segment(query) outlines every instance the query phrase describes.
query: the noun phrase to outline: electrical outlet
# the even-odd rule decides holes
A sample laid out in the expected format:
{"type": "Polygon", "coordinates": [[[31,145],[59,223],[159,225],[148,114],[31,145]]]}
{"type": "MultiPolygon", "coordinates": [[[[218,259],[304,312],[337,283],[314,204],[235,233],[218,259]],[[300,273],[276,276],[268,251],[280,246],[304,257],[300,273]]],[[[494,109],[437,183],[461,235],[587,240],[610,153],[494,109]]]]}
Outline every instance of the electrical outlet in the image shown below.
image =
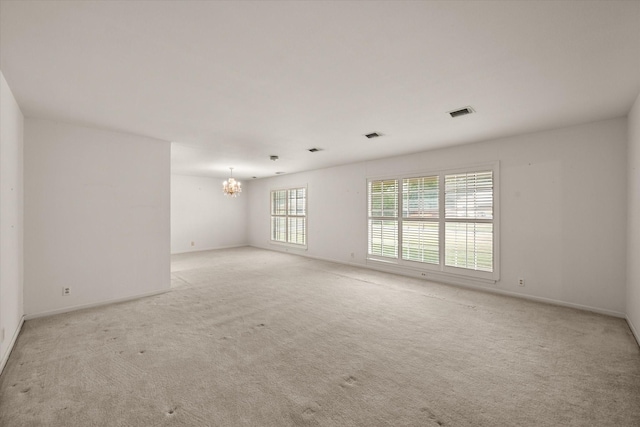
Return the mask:
{"type": "Polygon", "coordinates": [[[71,292],[70,289],[70,287],[63,287],[62,291],[62,295],[65,296],[69,296],[71,292]]]}
{"type": "Polygon", "coordinates": [[[195,242],[193,241],[191,241],[191,246],[194,247],[195,246],[195,242]]]}
{"type": "Polygon", "coordinates": [[[355,257],[355,253],[353,252],[352,251],[350,255],[352,259],[355,257]]]}
{"type": "Polygon", "coordinates": [[[519,278],[521,279],[518,279],[518,286],[523,287],[525,286],[525,280],[523,278],[519,278]]]}

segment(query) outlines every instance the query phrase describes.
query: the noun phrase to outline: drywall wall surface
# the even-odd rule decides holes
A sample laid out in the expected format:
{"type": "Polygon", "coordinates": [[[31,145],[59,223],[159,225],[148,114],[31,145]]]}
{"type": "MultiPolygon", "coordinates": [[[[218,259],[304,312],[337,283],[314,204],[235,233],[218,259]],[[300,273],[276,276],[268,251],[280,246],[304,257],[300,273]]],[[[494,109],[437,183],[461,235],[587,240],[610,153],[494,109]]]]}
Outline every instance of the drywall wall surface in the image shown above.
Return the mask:
{"type": "Polygon", "coordinates": [[[628,198],[627,271],[627,287],[626,308],[627,318],[633,329],[637,339],[640,343],[640,94],[628,116],[628,198]]]}
{"type": "Polygon", "coordinates": [[[300,254],[342,262],[366,265],[366,180],[373,178],[456,168],[499,161],[500,173],[500,279],[495,285],[477,284],[495,290],[592,309],[618,315],[624,315],[626,252],[626,118],[610,120],[467,145],[252,181],[249,188],[249,241],[252,246],[292,252],[296,250],[269,243],[269,190],[298,185],[308,185],[308,248],[300,254]],[[525,287],[518,287],[518,278],[525,278],[525,287]]]}
{"type": "Polygon", "coordinates": [[[30,316],[151,293],[170,288],[170,143],[150,138],[42,120],[26,119],[25,124],[25,313],[30,316]],[[70,295],[63,296],[63,287],[70,287],[70,295]]]}
{"type": "Polygon", "coordinates": [[[171,253],[178,253],[214,249],[247,245],[247,192],[246,188],[236,197],[225,196],[222,191],[222,185],[223,179],[216,179],[205,177],[171,175],[171,253]]]}
{"type": "Polygon", "coordinates": [[[249,182],[249,241],[252,246],[283,251],[343,262],[363,262],[366,248],[366,170],[364,162],[347,165],[253,181],[249,182]],[[294,187],[307,187],[307,206],[308,250],[301,250],[270,242],[270,190],[294,187]]]}
{"type": "Polygon", "coordinates": [[[0,331],[3,331],[4,337],[0,342],[0,361],[4,359],[19,328],[23,313],[23,125],[24,119],[20,109],[4,77],[0,71],[0,331]]]}

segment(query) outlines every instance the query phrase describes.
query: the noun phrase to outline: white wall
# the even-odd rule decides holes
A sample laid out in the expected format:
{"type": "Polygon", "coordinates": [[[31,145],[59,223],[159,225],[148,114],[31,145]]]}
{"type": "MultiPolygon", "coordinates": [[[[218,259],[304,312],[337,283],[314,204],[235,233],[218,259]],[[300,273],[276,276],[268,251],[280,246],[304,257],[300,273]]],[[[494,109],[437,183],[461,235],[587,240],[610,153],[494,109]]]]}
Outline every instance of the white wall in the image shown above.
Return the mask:
{"type": "Polygon", "coordinates": [[[42,120],[27,119],[25,123],[24,153],[25,195],[25,249],[24,303],[26,316],[65,311],[78,307],[154,293],[168,289],[170,280],[170,143],[150,138],[42,120]],[[62,296],[62,289],[65,285],[71,288],[71,296],[62,296]]]}
{"type": "Polygon", "coordinates": [[[235,198],[225,196],[222,191],[222,179],[177,175],[171,175],[171,253],[178,253],[222,248],[247,245],[247,193],[243,183],[243,192],[235,198]]]}
{"type": "Polygon", "coordinates": [[[19,107],[4,77],[0,71],[0,330],[4,330],[4,338],[0,342],[0,372],[5,362],[17,334],[23,314],[23,123],[24,119],[19,107]]]}
{"type": "Polygon", "coordinates": [[[640,94],[628,116],[628,217],[627,260],[627,289],[626,308],[627,318],[640,344],[640,94]]]}
{"type": "Polygon", "coordinates": [[[249,186],[249,243],[254,246],[279,250],[284,248],[269,243],[269,189],[308,184],[308,249],[304,255],[366,266],[366,178],[457,167],[500,160],[501,212],[501,280],[495,285],[480,285],[494,290],[554,301],[624,317],[626,253],[626,141],[627,137],[626,120],[621,118],[567,128],[523,135],[504,139],[337,167],[252,181],[249,186]],[[516,284],[519,277],[525,278],[526,287],[520,288],[516,284]]]}

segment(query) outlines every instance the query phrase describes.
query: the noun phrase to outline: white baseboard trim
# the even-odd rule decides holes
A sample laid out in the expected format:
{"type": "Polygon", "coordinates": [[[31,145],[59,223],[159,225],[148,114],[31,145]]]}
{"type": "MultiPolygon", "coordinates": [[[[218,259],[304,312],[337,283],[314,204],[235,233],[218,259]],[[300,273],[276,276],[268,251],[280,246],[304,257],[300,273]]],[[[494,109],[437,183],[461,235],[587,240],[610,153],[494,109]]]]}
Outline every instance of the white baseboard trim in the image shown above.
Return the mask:
{"type": "Polygon", "coordinates": [[[28,314],[24,316],[25,320],[29,320],[75,311],[83,309],[92,308],[111,304],[125,302],[138,299],[162,294],[170,291],[172,289],[168,288],[163,290],[148,292],[149,293],[138,294],[126,297],[107,300],[73,306],[42,312],[28,314]]]}
{"type": "Polygon", "coordinates": [[[544,303],[587,311],[619,318],[628,319],[625,313],[606,309],[579,304],[548,298],[535,296],[493,288],[472,283],[471,279],[453,277],[449,279],[443,278],[434,279],[433,277],[422,277],[418,271],[408,270],[404,271],[394,268],[387,268],[382,264],[364,264],[349,262],[309,255],[303,251],[287,252],[275,248],[249,245],[256,248],[286,253],[329,262],[378,271],[439,283],[492,293],[544,303]]]}
{"type": "Polygon", "coordinates": [[[171,252],[171,255],[175,255],[188,253],[199,252],[215,250],[236,248],[250,246],[248,245],[250,244],[246,243],[245,244],[241,244],[228,246],[212,247],[208,248],[200,248],[187,250],[183,251],[171,252]]]}
{"type": "Polygon", "coordinates": [[[427,278],[418,277],[410,271],[404,272],[388,269],[381,266],[367,264],[363,267],[384,272],[422,279],[427,281],[431,281],[486,292],[544,303],[577,309],[620,318],[626,318],[625,313],[579,304],[543,297],[534,296],[475,284],[470,279],[460,278],[446,278],[444,277],[436,279],[427,277],[427,278]]]}
{"type": "Polygon", "coordinates": [[[22,316],[18,326],[15,331],[13,335],[5,353],[0,362],[0,375],[1,375],[7,363],[15,344],[20,333],[25,320],[25,316],[22,316]]]}
{"type": "Polygon", "coordinates": [[[627,314],[626,319],[626,320],[635,338],[638,345],[640,346],[640,334],[638,330],[638,329],[635,328],[631,320],[627,314]]]}
{"type": "Polygon", "coordinates": [[[621,312],[584,305],[549,298],[533,296],[498,289],[478,288],[473,289],[481,290],[504,295],[533,301],[543,303],[577,309],[624,319],[627,315],[621,312]]]}

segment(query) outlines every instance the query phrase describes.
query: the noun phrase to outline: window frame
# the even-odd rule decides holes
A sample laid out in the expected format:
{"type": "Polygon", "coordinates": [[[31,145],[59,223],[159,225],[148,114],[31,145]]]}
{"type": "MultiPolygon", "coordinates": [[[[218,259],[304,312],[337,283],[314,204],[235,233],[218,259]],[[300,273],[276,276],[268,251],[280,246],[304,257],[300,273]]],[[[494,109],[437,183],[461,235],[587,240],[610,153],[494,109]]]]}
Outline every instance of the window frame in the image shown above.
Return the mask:
{"type": "MultiPolygon", "coordinates": [[[[478,282],[495,283],[500,279],[500,192],[499,185],[500,181],[499,162],[491,162],[461,167],[414,172],[391,175],[368,177],[366,181],[366,237],[365,246],[366,262],[376,265],[397,267],[403,270],[420,272],[422,277],[471,279],[478,282]],[[473,173],[491,171],[493,175],[493,218],[490,222],[493,226],[493,271],[491,272],[463,268],[446,265],[445,227],[447,222],[476,222],[458,219],[446,218],[445,211],[445,176],[449,175],[473,173]],[[403,180],[415,178],[431,177],[438,176],[438,214],[439,260],[438,264],[407,260],[403,256],[403,223],[420,221],[420,219],[408,219],[403,217],[403,180]],[[398,213],[397,217],[388,219],[397,221],[397,239],[398,250],[397,257],[393,258],[369,254],[369,212],[370,196],[369,189],[371,181],[398,180],[398,213]]],[[[478,223],[487,223],[487,220],[479,220],[478,223]]]]}
{"type": "Polygon", "coordinates": [[[306,250],[308,246],[308,187],[305,185],[299,185],[297,186],[290,186],[279,188],[274,188],[269,191],[269,216],[270,220],[269,227],[269,240],[270,244],[292,248],[306,250]],[[295,243],[289,241],[289,218],[304,218],[304,244],[295,243]],[[289,204],[290,196],[290,191],[299,190],[304,188],[304,215],[290,214],[289,204]],[[273,240],[273,218],[275,217],[284,218],[285,228],[284,234],[287,241],[273,240]],[[285,201],[284,214],[274,214],[273,199],[273,193],[285,191],[285,201]]]}

